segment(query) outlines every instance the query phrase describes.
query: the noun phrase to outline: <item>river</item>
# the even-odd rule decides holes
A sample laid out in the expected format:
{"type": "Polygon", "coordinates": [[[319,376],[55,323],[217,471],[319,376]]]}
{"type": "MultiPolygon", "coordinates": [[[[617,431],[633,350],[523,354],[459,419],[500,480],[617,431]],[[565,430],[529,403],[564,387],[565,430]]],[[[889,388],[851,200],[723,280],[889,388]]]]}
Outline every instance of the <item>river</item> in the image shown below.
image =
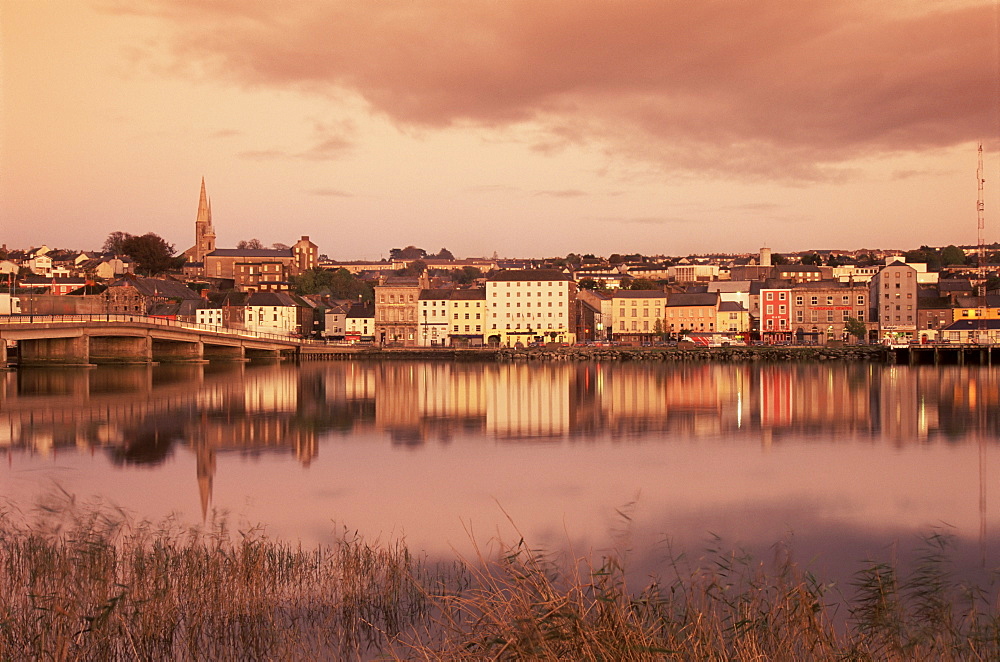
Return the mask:
{"type": "Polygon", "coordinates": [[[854,364],[470,363],[393,361],[286,364],[220,364],[82,369],[28,369],[0,374],[0,447],[6,454],[0,489],[3,506],[29,514],[38,502],[63,491],[80,502],[101,501],[155,522],[169,516],[193,525],[224,516],[234,530],[256,529],[272,537],[315,545],[354,530],[370,540],[404,539],[410,549],[440,559],[496,549],[496,539],[585,557],[618,550],[638,580],[664,572],[665,560],[682,552],[696,555],[711,546],[740,547],[765,560],[777,544],[790,547],[801,564],[846,586],[862,560],[903,557],[933,530],[954,537],[953,560],[962,572],[992,570],[1000,559],[1000,446],[1000,368],[854,364]]]}

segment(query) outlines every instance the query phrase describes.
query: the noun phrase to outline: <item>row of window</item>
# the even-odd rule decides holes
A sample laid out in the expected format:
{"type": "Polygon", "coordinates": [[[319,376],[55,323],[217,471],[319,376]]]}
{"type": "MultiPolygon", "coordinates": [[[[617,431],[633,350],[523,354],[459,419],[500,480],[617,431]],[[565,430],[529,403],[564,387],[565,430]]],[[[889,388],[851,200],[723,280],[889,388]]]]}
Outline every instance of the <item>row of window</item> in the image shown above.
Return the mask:
{"type": "MultiPolygon", "coordinates": [[[[787,293],[782,291],[776,292],[769,291],[765,293],[765,301],[785,301],[787,293]]],[[[810,296],[810,305],[820,305],[821,295],[810,296]]],[[[840,302],[844,305],[849,305],[851,295],[845,294],[840,296],[840,302]]],[[[858,294],[856,300],[858,306],[865,306],[865,294],[858,294]]],[[[826,295],[825,298],[826,305],[833,305],[837,297],[834,295],[826,295]]],[[[804,305],[805,295],[796,295],[795,300],[796,305],[800,306],[804,305]]]]}
{"type": "MultiPolygon", "coordinates": [[[[526,329],[540,329],[542,324],[534,324],[526,323],[524,327],[526,329]]],[[[559,329],[562,327],[557,324],[555,328],[552,323],[548,323],[547,326],[548,329],[553,329],[553,328],[559,329]]],[[[520,329],[522,328],[520,323],[515,323],[513,327],[515,329],[520,329]]],[[[508,330],[512,329],[512,325],[508,323],[505,328],[508,330]]],[[[498,324],[493,324],[491,328],[495,330],[498,329],[498,324]]]]}
{"type": "MultiPolygon", "coordinates": [[[[650,309],[646,308],[642,308],[643,317],[650,317],[650,309]]],[[[631,317],[638,317],[638,308],[631,308],[631,317]]],[[[653,309],[655,317],[660,317],[661,309],[658,307],[653,309]]],[[[626,308],[620,308],[620,316],[625,318],[626,314],[626,308]]]]}

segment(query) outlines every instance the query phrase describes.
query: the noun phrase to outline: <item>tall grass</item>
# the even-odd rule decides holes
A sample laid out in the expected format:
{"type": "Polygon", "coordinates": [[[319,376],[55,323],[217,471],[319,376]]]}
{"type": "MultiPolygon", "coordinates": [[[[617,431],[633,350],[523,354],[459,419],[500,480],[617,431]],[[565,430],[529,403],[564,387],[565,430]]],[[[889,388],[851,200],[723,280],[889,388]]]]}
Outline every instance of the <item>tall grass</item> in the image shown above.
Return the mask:
{"type": "Polygon", "coordinates": [[[872,561],[856,573],[849,595],[842,595],[797,565],[780,544],[772,561],[764,562],[714,543],[697,557],[670,554],[662,577],[641,587],[628,586],[624,552],[610,552],[596,561],[569,559],[530,546],[524,541],[442,566],[413,556],[401,542],[370,543],[344,530],[336,544],[308,549],[267,538],[261,530],[231,531],[221,517],[205,528],[187,528],[172,520],[155,525],[133,521],[117,509],[92,504],[78,505],[66,496],[27,516],[10,507],[0,510],[0,659],[201,660],[417,659],[430,660],[1000,660],[1000,628],[994,587],[965,587],[950,569],[949,537],[935,532],[919,546],[914,569],[902,577],[893,564],[872,561]]]}

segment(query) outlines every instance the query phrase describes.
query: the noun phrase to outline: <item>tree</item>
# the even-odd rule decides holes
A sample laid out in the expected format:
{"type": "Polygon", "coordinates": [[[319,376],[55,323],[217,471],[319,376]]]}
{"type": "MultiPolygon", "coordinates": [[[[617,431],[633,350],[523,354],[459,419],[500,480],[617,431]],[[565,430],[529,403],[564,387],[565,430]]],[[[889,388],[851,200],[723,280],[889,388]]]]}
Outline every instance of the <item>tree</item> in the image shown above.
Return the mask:
{"type": "Polygon", "coordinates": [[[291,279],[294,291],[298,294],[310,294],[327,293],[333,298],[338,299],[372,301],[374,297],[374,292],[370,285],[361,280],[343,268],[332,270],[317,267],[306,271],[291,279]]]}
{"type": "Polygon", "coordinates": [[[471,284],[483,276],[482,272],[479,268],[471,266],[463,266],[461,270],[454,272],[453,280],[460,284],[471,284]]]}
{"type": "Polygon", "coordinates": [[[784,265],[788,264],[788,259],[784,255],[777,253],[773,253],[771,256],[771,261],[772,265],[784,265]]]}
{"type": "Polygon", "coordinates": [[[128,233],[120,231],[116,231],[109,234],[103,245],[102,250],[105,253],[110,253],[116,255],[125,255],[124,248],[125,242],[133,236],[128,233]]]}
{"type": "Polygon", "coordinates": [[[286,244],[278,242],[272,244],[272,249],[275,250],[290,250],[291,247],[286,244]]]}
{"type": "Polygon", "coordinates": [[[174,257],[175,250],[173,245],[168,243],[155,233],[148,233],[141,236],[128,235],[121,245],[122,253],[132,258],[136,264],[136,272],[152,276],[163,272],[181,268],[184,262],[183,257],[174,257]]]}
{"type": "Polygon", "coordinates": [[[603,289],[603,283],[590,278],[583,278],[578,282],[578,286],[580,289],[591,290],[596,290],[603,289]]]}
{"type": "Polygon", "coordinates": [[[867,336],[867,328],[864,322],[852,317],[849,317],[845,324],[845,330],[859,341],[864,340],[867,336]]]}
{"type": "Polygon", "coordinates": [[[411,245],[402,249],[396,248],[390,249],[390,258],[394,260],[405,260],[422,259],[427,257],[427,252],[423,249],[411,245]]]}
{"type": "Polygon", "coordinates": [[[652,280],[644,278],[634,278],[629,284],[628,289],[635,290],[654,290],[661,289],[658,283],[652,280]]]}
{"type": "Polygon", "coordinates": [[[427,268],[427,263],[419,259],[411,262],[404,268],[398,271],[399,275],[404,276],[419,276],[425,272],[427,268]]]}
{"type": "Polygon", "coordinates": [[[810,253],[802,256],[800,260],[800,264],[807,265],[818,266],[822,265],[822,258],[819,254],[815,253],[810,253]]]}
{"type": "Polygon", "coordinates": [[[926,263],[929,271],[939,271],[942,265],[942,261],[940,253],[935,249],[922,245],[919,249],[906,252],[904,255],[904,260],[909,263],[926,263]]]}
{"type": "Polygon", "coordinates": [[[942,265],[965,265],[967,262],[967,258],[965,252],[960,248],[954,245],[950,245],[941,250],[940,254],[942,265]]]}
{"type": "Polygon", "coordinates": [[[449,250],[445,248],[441,248],[438,253],[428,256],[434,259],[447,260],[455,260],[454,256],[449,250]]]}
{"type": "Polygon", "coordinates": [[[253,238],[249,240],[242,240],[237,243],[237,249],[244,250],[255,250],[264,249],[264,245],[258,238],[253,238]]]}

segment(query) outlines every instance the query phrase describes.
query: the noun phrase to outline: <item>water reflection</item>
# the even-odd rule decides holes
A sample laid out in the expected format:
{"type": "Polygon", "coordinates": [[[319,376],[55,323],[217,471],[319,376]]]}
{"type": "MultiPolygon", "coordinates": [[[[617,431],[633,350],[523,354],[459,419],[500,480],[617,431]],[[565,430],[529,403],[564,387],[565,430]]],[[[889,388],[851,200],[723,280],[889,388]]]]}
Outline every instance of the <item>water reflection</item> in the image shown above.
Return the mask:
{"type": "MultiPolygon", "coordinates": [[[[202,516],[209,512],[219,480],[245,483],[239,498],[278,501],[298,487],[313,490],[292,503],[276,504],[265,516],[299,525],[291,534],[309,539],[329,520],[310,521],[305,500],[390,527],[438,526],[432,519],[462,518],[488,507],[472,503],[502,501],[529,519],[549,507],[545,531],[558,531],[559,512],[575,511],[585,521],[600,503],[608,513],[642,490],[658,531],[691,530],[700,536],[713,527],[727,527],[735,536],[773,542],[786,525],[814,534],[815,539],[866,537],[865,527],[900,530],[938,520],[977,530],[981,544],[987,536],[987,449],[1000,437],[1000,370],[980,367],[882,366],[863,364],[661,364],[627,363],[477,364],[435,362],[334,362],[293,365],[220,364],[61,370],[41,369],[0,373],[0,447],[7,449],[11,477],[32,458],[103,455],[111,470],[95,481],[124,484],[124,472],[178,465],[188,476],[169,480],[175,493],[196,495],[202,516]],[[968,518],[968,501],[947,505],[949,498],[971,490],[979,511],[968,518]],[[320,452],[332,455],[327,469],[310,479],[320,452]],[[266,465],[238,467],[219,460],[231,456],[266,465]],[[762,458],[792,450],[783,464],[762,458]],[[941,453],[953,447],[971,450],[960,455],[941,453]],[[918,455],[903,455],[915,449],[937,449],[918,455]]],[[[175,494],[157,493],[156,499],[184,501],[175,494]]],[[[105,470],[92,464],[74,470],[98,473],[105,470]]]]}
{"type": "Polygon", "coordinates": [[[584,437],[633,438],[661,441],[718,437],[771,444],[816,437],[832,442],[854,439],[880,440],[900,446],[931,441],[964,442],[973,432],[995,441],[1000,429],[1000,371],[971,367],[832,365],[465,364],[408,362],[248,366],[244,364],[110,367],[91,370],[25,370],[0,374],[0,445],[47,455],[59,448],[106,449],[120,464],[158,464],[179,446],[254,454],[275,451],[290,453],[307,467],[318,452],[318,438],[325,434],[347,434],[363,430],[383,432],[391,443],[411,447],[474,432],[505,442],[557,441],[584,437]]]}

